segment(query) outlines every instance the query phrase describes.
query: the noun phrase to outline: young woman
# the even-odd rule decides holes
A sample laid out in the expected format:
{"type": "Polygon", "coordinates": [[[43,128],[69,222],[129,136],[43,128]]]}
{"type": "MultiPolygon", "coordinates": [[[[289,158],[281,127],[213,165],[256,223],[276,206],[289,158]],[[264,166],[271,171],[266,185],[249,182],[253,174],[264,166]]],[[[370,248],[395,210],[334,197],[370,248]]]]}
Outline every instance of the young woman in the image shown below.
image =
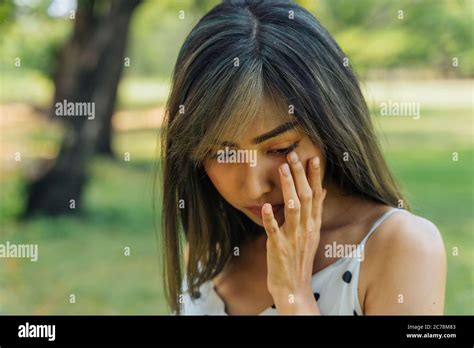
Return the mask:
{"type": "Polygon", "coordinates": [[[163,136],[163,246],[166,294],[171,310],[177,314],[333,314],[352,315],[375,314],[443,314],[446,268],[444,246],[437,228],[429,221],[411,213],[382,156],[358,82],[342,51],[331,36],[309,12],[290,1],[242,1],[224,1],[203,17],[187,37],[177,59],[163,136]]]}

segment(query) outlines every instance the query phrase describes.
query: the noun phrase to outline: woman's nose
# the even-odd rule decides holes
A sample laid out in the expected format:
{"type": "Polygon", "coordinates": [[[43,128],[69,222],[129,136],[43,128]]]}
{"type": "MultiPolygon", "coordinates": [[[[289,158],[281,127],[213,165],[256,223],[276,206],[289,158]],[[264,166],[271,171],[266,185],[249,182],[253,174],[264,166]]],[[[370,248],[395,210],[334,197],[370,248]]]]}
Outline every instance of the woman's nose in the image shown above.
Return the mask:
{"type": "Polygon", "coordinates": [[[241,188],[242,192],[241,193],[245,194],[247,198],[254,201],[258,201],[264,196],[271,192],[274,183],[272,183],[272,179],[270,173],[270,169],[265,167],[264,164],[258,164],[252,167],[247,164],[242,166],[241,188]]]}

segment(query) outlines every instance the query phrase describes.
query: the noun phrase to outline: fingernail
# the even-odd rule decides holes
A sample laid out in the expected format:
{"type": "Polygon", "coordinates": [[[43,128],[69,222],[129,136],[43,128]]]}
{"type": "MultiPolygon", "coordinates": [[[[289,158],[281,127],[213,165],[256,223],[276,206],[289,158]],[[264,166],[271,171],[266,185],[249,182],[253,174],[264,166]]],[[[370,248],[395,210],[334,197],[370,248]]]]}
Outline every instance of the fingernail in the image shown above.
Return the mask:
{"type": "Polygon", "coordinates": [[[288,157],[291,162],[293,163],[297,163],[299,159],[298,160],[298,156],[296,152],[294,151],[292,151],[289,155],[288,157]]]}
{"type": "Polygon", "coordinates": [[[289,176],[290,175],[290,171],[289,167],[287,163],[284,163],[281,167],[282,174],[286,176],[289,176]]]}
{"type": "Polygon", "coordinates": [[[264,213],[266,214],[270,214],[272,211],[271,205],[267,203],[265,203],[263,209],[264,213]]]}
{"type": "Polygon", "coordinates": [[[315,157],[317,158],[313,159],[312,163],[314,168],[318,168],[320,163],[320,161],[319,157],[315,157]]]}

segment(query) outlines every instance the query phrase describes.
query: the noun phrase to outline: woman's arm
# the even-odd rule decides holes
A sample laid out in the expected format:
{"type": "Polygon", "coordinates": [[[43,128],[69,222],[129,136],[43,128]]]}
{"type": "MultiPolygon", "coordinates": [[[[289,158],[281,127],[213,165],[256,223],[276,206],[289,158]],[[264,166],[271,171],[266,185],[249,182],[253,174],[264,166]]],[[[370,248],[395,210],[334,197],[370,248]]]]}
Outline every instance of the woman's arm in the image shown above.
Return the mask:
{"type": "Polygon", "coordinates": [[[434,224],[427,220],[411,214],[398,214],[381,226],[379,231],[369,241],[366,248],[367,276],[368,281],[364,301],[364,313],[368,315],[426,315],[443,314],[446,277],[446,258],[444,246],[440,233],[434,224]]]}

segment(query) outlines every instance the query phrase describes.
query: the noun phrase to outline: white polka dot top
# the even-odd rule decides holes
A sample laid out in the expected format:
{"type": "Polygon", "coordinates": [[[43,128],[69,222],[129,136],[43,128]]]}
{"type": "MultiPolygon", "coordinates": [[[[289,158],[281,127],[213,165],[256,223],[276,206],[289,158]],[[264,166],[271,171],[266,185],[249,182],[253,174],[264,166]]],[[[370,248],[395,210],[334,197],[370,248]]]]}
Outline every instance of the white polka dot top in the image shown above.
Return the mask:
{"type": "MultiPolygon", "coordinates": [[[[312,278],[312,287],[315,298],[319,306],[322,315],[364,315],[358,297],[358,287],[360,264],[363,259],[363,252],[366,241],[379,225],[393,213],[399,211],[407,212],[403,209],[391,208],[375,221],[367,234],[357,247],[352,249],[352,253],[347,253],[341,257],[335,257],[339,259],[327,267],[314,274],[312,278]]],[[[224,302],[215,291],[212,280],[202,284],[197,293],[191,296],[187,290],[186,278],[183,282],[184,295],[182,315],[227,315],[224,302]]],[[[260,315],[279,315],[274,305],[261,312],[260,315]]],[[[337,249],[334,244],[332,249],[337,255],[337,249]]]]}

